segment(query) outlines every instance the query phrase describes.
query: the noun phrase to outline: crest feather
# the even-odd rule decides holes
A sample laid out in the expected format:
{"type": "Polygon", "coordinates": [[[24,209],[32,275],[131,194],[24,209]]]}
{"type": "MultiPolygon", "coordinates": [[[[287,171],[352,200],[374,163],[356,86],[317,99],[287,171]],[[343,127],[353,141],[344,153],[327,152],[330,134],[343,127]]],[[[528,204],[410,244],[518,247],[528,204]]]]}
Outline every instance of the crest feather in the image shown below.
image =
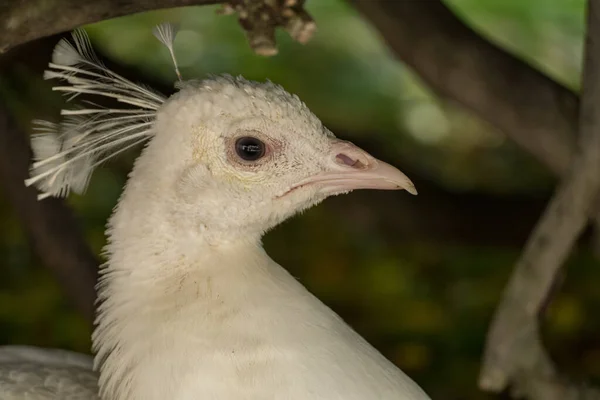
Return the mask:
{"type": "Polygon", "coordinates": [[[171,57],[178,80],[181,82],[182,78],[174,52],[173,46],[175,38],[179,29],[178,25],[170,23],[165,23],[158,25],[153,28],[153,33],[156,38],[167,47],[171,57]]]}
{"type": "Polygon", "coordinates": [[[32,135],[31,144],[34,155],[34,162],[31,167],[29,179],[25,180],[26,186],[36,185],[42,193],[37,198],[42,199],[50,196],[63,197],[68,195],[71,190],[80,194],[85,191],[94,168],[124,151],[148,140],[152,135],[152,129],[157,110],[165,101],[166,97],[142,85],[133,82],[111,71],[98,59],[84,30],[78,29],[72,33],[72,41],[63,38],[55,47],[49,67],[44,74],[44,79],[59,79],[66,84],[54,86],[53,90],[61,92],[66,95],[69,101],[82,94],[95,95],[112,99],[129,106],[129,108],[108,108],[88,102],[75,109],[65,109],[61,111],[62,120],[59,124],[37,120],[33,121],[36,133],[32,135]]]}

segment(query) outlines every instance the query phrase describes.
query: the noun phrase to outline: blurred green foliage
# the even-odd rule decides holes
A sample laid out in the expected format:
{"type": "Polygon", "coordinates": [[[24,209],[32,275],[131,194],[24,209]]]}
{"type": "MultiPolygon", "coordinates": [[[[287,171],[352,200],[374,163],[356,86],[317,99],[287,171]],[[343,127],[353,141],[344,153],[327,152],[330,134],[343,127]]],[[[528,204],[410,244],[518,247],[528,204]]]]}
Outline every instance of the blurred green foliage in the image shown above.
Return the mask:
{"type": "MultiPolygon", "coordinates": [[[[354,139],[376,141],[422,177],[455,192],[478,192],[515,196],[545,196],[555,181],[543,168],[490,127],[457,106],[438,100],[419,80],[415,74],[393,58],[376,33],[351,7],[339,0],[311,0],[307,5],[320,26],[317,35],[306,47],[293,42],[283,33],[278,34],[280,53],[271,59],[253,55],[234,17],[215,16],[215,7],[190,8],[147,13],[107,21],[87,27],[96,48],[110,59],[138,70],[141,77],[170,85],[176,80],[167,53],[150,33],[153,25],[166,20],[181,22],[181,30],[174,47],[186,79],[220,73],[241,74],[250,79],[271,79],[300,96],[329,127],[354,139]]],[[[477,389],[476,382],[486,328],[520,248],[420,240],[400,240],[373,229],[357,229],[354,215],[340,216],[327,211],[359,199],[354,194],[336,198],[284,224],[264,238],[268,252],[425,388],[435,399],[491,399],[477,389]]],[[[1,228],[0,235],[0,343],[23,343],[89,351],[89,326],[77,315],[32,250],[10,206],[0,196],[1,228]]],[[[448,4],[480,33],[576,91],[578,87],[583,37],[583,0],[448,0],[448,4]]],[[[600,269],[590,254],[579,254],[572,258],[564,287],[550,309],[545,328],[547,342],[559,364],[575,376],[600,379],[600,320],[594,312],[600,305],[600,269]]],[[[97,171],[86,195],[69,198],[81,221],[87,240],[98,254],[105,242],[104,224],[116,202],[136,152],[131,153],[97,171]]],[[[26,127],[30,118],[55,118],[60,102],[38,75],[22,66],[8,76],[0,76],[0,92],[26,127]]],[[[381,219],[397,209],[373,210],[381,219]]]]}

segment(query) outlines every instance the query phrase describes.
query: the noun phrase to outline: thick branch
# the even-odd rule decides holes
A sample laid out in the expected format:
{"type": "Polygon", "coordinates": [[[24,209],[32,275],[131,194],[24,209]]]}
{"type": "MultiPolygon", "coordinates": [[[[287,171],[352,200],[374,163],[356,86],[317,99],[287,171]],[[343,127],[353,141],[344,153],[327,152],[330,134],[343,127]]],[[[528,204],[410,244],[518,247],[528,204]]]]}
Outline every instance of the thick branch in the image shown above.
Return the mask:
{"type": "Polygon", "coordinates": [[[536,381],[550,380],[556,385],[554,368],[541,348],[537,327],[537,319],[560,267],[565,261],[578,237],[586,225],[589,215],[594,212],[600,189],[600,100],[600,0],[590,0],[588,8],[588,32],[586,40],[586,56],[583,76],[582,97],[579,123],[580,129],[577,151],[570,170],[563,180],[527,244],[523,254],[516,267],[494,319],[487,343],[480,383],[483,388],[495,391],[501,390],[511,381],[515,381],[529,398],[564,399],[562,392],[539,391],[539,387],[531,384],[529,377],[536,381]],[[544,392],[546,397],[539,397],[544,392]]]}
{"type": "Polygon", "coordinates": [[[578,98],[574,93],[480,36],[460,20],[439,0],[390,1],[386,0],[348,0],[374,25],[397,56],[414,70],[437,93],[460,103],[502,131],[555,173],[561,175],[566,173],[574,148],[577,120],[578,98]]]}
{"type": "Polygon", "coordinates": [[[214,4],[221,2],[217,0],[110,0],[92,1],[70,0],[4,0],[0,6],[0,54],[18,45],[51,35],[68,31],[83,25],[117,17],[151,10],[196,5],[214,4]]]}
{"type": "MultiPolygon", "coordinates": [[[[9,1],[0,6],[0,54],[16,46],[37,39],[64,32],[86,24],[145,11],[195,5],[205,5],[225,2],[222,0],[107,0],[88,2],[76,0],[23,0],[19,1],[9,1]]],[[[316,29],[316,24],[304,8],[304,0],[230,0],[226,2],[222,12],[229,14],[237,13],[241,25],[247,35],[251,48],[260,55],[272,55],[276,53],[275,34],[276,28],[281,27],[287,31],[293,39],[301,43],[306,43],[311,37],[316,29]]]]}
{"type": "Polygon", "coordinates": [[[19,131],[4,106],[0,102],[0,177],[4,190],[32,241],[35,251],[54,274],[80,312],[91,322],[94,315],[95,287],[98,261],[87,246],[72,214],[62,201],[55,199],[37,201],[37,192],[35,188],[26,188],[23,183],[28,175],[30,152],[25,134],[19,131]]]}

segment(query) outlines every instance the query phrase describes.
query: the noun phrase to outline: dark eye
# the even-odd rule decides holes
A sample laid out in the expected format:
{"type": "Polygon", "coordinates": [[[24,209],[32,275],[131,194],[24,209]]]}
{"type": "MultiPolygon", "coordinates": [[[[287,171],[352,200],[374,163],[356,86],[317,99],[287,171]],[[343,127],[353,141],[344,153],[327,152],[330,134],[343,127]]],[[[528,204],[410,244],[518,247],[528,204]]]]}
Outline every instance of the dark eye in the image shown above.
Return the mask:
{"type": "Polygon", "coordinates": [[[254,137],[242,137],[237,139],[235,143],[235,150],[237,155],[242,159],[248,161],[255,161],[261,158],[265,155],[265,144],[260,140],[254,137]]]}

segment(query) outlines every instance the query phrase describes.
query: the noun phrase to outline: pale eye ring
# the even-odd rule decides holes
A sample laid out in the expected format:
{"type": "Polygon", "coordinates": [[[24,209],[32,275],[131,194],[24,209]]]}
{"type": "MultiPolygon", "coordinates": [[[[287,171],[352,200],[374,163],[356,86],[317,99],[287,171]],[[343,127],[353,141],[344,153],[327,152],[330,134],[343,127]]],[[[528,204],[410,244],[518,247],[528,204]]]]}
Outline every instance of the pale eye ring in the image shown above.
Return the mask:
{"type": "Polygon", "coordinates": [[[235,142],[235,151],[238,157],[245,161],[256,161],[260,159],[265,156],[266,152],[266,144],[258,138],[250,136],[239,137],[235,142]]]}

